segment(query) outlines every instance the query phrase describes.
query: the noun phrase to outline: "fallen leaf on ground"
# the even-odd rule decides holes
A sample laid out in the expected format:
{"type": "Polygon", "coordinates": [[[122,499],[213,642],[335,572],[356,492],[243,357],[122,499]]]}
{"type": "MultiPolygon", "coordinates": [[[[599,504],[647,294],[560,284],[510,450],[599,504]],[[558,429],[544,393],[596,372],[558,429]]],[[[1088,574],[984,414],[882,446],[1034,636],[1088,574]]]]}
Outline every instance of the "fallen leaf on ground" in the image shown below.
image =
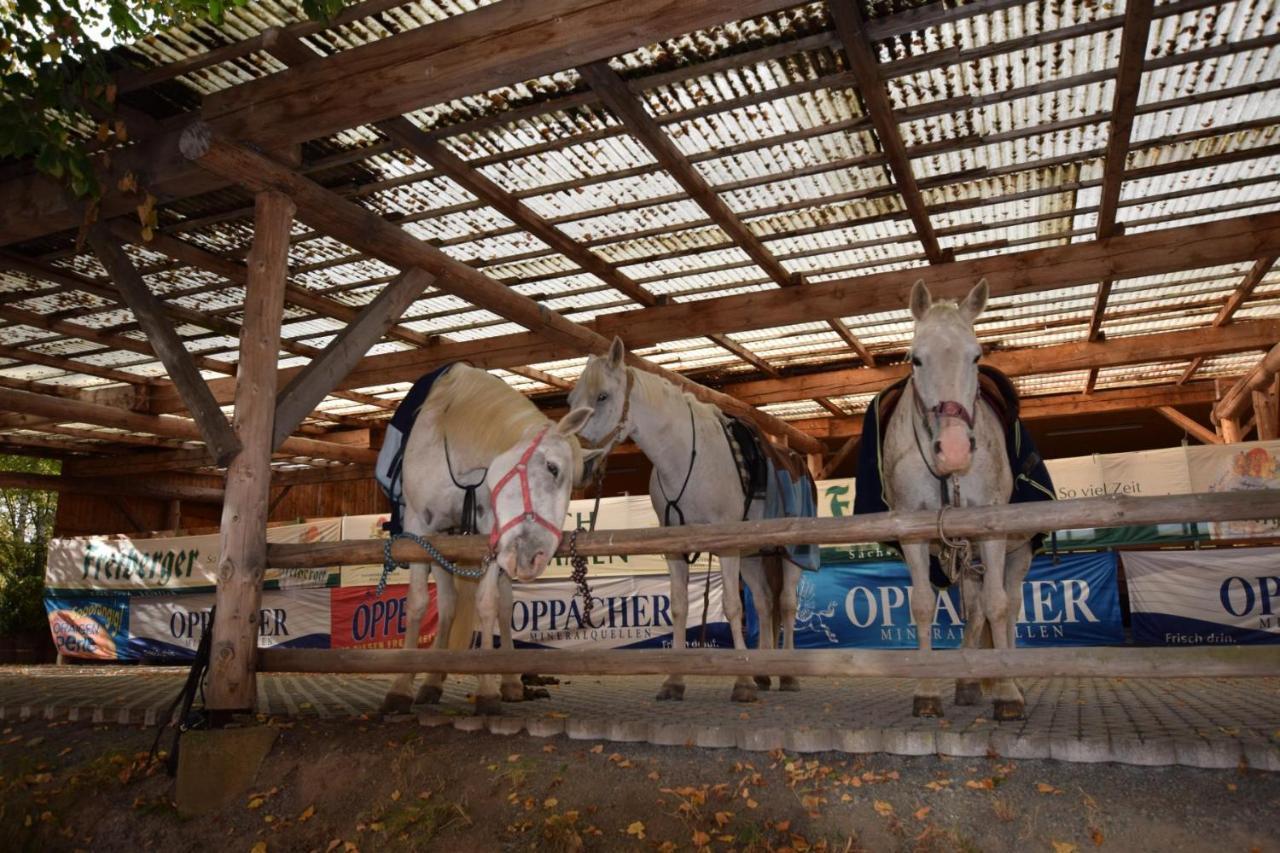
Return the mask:
{"type": "Polygon", "coordinates": [[[925,806],[920,808],[913,813],[913,817],[918,821],[923,821],[927,815],[931,811],[931,807],[925,806]]]}
{"type": "Polygon", "coordinates": [[[1037,791],[1042,794],[1060,794],[1061,790],[1048,783],[1040,782],[1036,784],[1037,791]]]}
{"type": "Polygon", "coordinates": [[[589,752],[598,754],[603,752],[603,744],[598,744],[591,748],[589,752]]]}
{"type": "Polygon", "coordinates": [[[894,809],[891,803],[880,800],[874,800],[873,807],[877,813],[884,817],[888,817],[894,813],[894,809]]]}
{"type": "Polygon", "coordinates": [[[1090,827],[1090,836],[1095,846],[1102,846],[1104,842],[1105,838],[1102,832],[1097,827],[1090,827]]]}
{"type": "Polygon", "coordinates": [[[315,815],[315,806],[311,805],[299,815],[298,822],[305,822],[315,815]]]}
{"type": "Polygon", "coordinates": [[[557,798],[552,797],[546,799],[543,804],[546,808],[550,809],[555,808],[558,804],[557,798]]]}
{"type": "Polygon", "coordinates": [[[507,757],[507,761],[510,763],[515,763],[519,761],[521,757],[520,754],[512,754],[507,757]]]}
{"type": "Polygon", "coordinates": [[[251,853],[267,853],[267,846],[265,841],[258,841],[251,847],[251,853]]]}
{"type": "Polygon", "coordinates": [[[710,844],[711,839],[708,833],[699,829],[693,833],[691,840],[694,846],[698,848],[705,847],[710,844]]]}
{"type": "Polygon", "coordinates": [[[1056,841],[1051,839],[1051,843],[1054,853],[1074,853],[1079,848],[1073,843],[1056,841]]]}
{"type": "Polygon", "coordinates": [[[994,780],[989,778],[978,780],[967,780],[965,784],[966,788],[982,790],[990,790],[994,788],[994,780]]]}
{"type": "Polygon", "coordinates": [[[641,840],[645,839],[645,827],[642,821],[635,821],[628,826],[626,832],[628,836],[633,836],[641,840]]]}
{"type": "Polygon", "coordinates": [[[250,809],[259,809],[265,802],[264,797],[258,796],[250,799],[247,807],[250,809]]]}

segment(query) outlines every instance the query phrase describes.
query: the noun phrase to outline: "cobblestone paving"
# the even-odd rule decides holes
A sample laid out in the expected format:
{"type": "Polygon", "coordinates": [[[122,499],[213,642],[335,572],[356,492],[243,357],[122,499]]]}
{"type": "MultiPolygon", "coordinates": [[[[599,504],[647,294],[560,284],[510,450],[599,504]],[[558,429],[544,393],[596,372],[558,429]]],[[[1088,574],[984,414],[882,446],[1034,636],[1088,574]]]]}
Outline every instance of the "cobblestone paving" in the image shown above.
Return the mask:
{"type": "MultiPolygon", "coordinates": [[[[1252,768],[1280,771],[1280,679],[1034,679],[1022,683],[1027,697],[1027,720],[997,724],[989,719],[990,704],[961,708],[947,701],[943,720],[911,717],[911,682],[893,679],[807,679],[797,693],[761,692],[759,703],[730,703],[731,679],[689,678],[684,702],[655,702],[658,677],[629,677],[571,677],[549,687],[552,699],[505,705],[502,717],[473,717],[468,697],[474,678],[450,678],[441,705],[416,707],[416,719],[426,726],[451,725],[458,729],[629,742],[768,750],[874,752],[971,756],[994,752],[1009,758],[1051,758],[1068,761],[1231,768],[1246,762],[1252,768]]],[[[0,667],[0,720],[31,717],[124,723],[154,723],[181,687],[186,670],[170,668],[114,667],[0,667]]],[[[258,711],[297,716],[375,716],[390,678],[381,676],[260,674],[258,711]]]]}

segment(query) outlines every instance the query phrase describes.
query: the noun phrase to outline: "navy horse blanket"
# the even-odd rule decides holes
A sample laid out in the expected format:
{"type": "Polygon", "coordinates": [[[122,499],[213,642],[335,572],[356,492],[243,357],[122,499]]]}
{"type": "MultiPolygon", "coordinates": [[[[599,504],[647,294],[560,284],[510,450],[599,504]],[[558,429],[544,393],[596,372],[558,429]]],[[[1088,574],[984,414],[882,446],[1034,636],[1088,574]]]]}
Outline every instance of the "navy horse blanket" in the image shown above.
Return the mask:
{"type": "Polygon", "coordinates": [[[448,363],[436,369],[417,380],[396,410],[389,424],[375,467],[375,478],[390,501],[391,507],[391,519],[382,526],[394,536],[403,532],[403,466],[405,445],[418,415],[436,381],[452,367],[454,363],[448,363]]]}
{"type": "MultiPolygon", "coordinates": [[[[1005,375],[993,367],[981,365],[979,369],[980,397],[997,414],[1005,427],[1005,440],[1010,469],[1014,476],[1010,503],[1053,500],[1056,493],[1047,468],[1019,417],[1019,399],[1015,388],[1005,375]]],[[[878,394],[864,415],[855,481],[854,515],[885,512],[891,509],[886,498],[882,453],[884,429],[902,397],[908,378],[903,378],[878,394]]],[[[930,575],[937,586],[948,585],[935,557],[930,575]]],[[[1033,535],[1031,542],[1034,552],[1042,549],[1045,533],[1033,535]]],[[[886,546],[900,552],[898,542],[886,542],[886,546]]]]}

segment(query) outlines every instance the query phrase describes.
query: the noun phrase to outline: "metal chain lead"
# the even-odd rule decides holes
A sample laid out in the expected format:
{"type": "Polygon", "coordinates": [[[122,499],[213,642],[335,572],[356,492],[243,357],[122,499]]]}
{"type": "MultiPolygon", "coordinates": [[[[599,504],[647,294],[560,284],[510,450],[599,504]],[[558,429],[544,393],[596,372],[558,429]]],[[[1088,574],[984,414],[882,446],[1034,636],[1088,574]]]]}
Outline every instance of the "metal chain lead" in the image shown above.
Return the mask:
{"type": "Polygon", "coordinates": [[[571,579],[577,586],[577,594],[583,599],[582,620],[584,624],[591,628],[599,627],[592,622],[591,615],[593,608],[593,600],[591,590],[587,582],[587,559],[577,552],[576,544],[577,536],[581,528],[574,530],[571,534],[569,544],[569,558],[572,568],[571,579]]]}
{"type": "Polygon", "coordinates": [[[464,569],[449,560],[426,538],[413,533],[403,532],[389,537],[384,544],[384,557],[382,573],[375,592],[375,597],[381,597],[386,585],[390,572],[397,567],[408,568],[409,563],[395,560],[392,554],[394,542],[403,539],[409,539],[424,549],[434,562],[450,574],[468,578],[481,578],[487,570],[488,558],[476,569],[464,569]]]}

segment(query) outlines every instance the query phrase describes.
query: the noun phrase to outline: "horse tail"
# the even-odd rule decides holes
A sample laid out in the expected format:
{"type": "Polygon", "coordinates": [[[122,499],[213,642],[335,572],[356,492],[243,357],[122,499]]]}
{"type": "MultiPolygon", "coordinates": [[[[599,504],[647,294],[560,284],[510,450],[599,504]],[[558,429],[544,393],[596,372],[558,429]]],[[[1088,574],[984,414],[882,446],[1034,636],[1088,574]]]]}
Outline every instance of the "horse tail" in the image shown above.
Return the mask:
{"type": "Polygon", "coordinates": [[[477,627],[476,606],[476,595],[478,587],[478,580],[456,576],[453,579],[456,603],[454,620],[446,648],[451,649],[467,649],[472,646],[477,627]]]}

